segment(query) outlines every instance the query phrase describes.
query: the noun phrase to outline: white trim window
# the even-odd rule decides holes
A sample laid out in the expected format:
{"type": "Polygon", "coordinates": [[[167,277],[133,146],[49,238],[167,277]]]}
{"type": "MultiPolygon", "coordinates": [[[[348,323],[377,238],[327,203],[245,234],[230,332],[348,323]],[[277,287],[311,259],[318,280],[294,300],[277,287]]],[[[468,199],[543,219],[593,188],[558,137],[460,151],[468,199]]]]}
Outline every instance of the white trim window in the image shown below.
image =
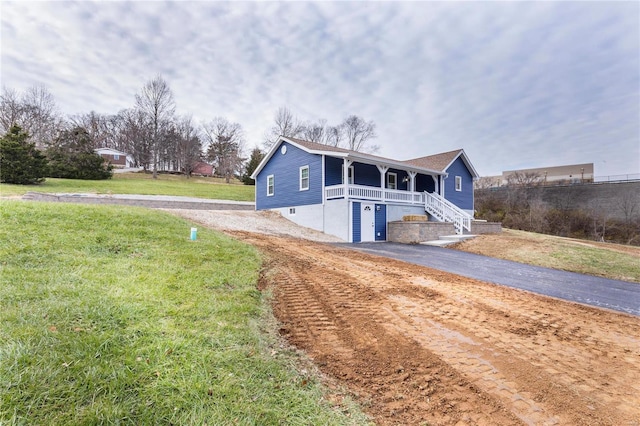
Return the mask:
{"type": "Polygon", "coordinates": [[[388,172],[387,175],[387,189],[396,190],[397,188],[397,174],[392,172],[388,172]]]}
{"type": "Polygon", "coordinates": [[[267,178],[267,196],[273,196],[275,192],[275,186],[274,179],[274,175],[268,175],[267,178]]]}
{"type": "MultiPolygon", "coordinates": [[[[354,166],[349,166],[348,171],[348,184],[352,185],[353,183],[354,185],[354,178],[355,174],[354,170],[354,166]]],[[[342,175],[342,182],[344,185],[344,173],[342,175]]],[[[344,171],[344,166],[343,164],[342,169],[344,171]]]]}
{"type": "Polygon", "coordinates": [[[460,176],[455,176],[455,191],[460,192],[462,191],[462,177],[460,176]]]}
{"type": "Polygon", "coordinates": [[[300,191],[304,191],[309,189],[310,180],[309,179],[309,166],[308,165],[300,167],[299,178],[299,183],[300,191]]]}

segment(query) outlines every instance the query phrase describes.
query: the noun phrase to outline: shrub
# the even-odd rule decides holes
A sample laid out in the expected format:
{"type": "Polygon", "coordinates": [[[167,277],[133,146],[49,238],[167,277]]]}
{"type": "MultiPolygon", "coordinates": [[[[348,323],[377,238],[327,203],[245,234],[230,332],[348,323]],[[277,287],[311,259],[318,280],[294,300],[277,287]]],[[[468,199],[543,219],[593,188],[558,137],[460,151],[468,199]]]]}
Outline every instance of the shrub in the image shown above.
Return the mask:
{"type": "Polygon", "coordinates": [[[47,161],[45,157],[35,146],[35,144],[28,142],[28,134],[22,130],[19,126],[12,126],[9,130],[0,140],[0,181],[4,183],[21,184],[34,184],[43,182],[46,175],[47,167],[47,161]]]}
{"type": "Polygon", "coordinates": [[[49,177],[74,179],[97,180],[110,179],[112,176],[113,165],[107,164],[103,158],[92,150],[90,138],[86,130],[80,127],[63,131],[56,140],[55,145],[49,148],[46,153],[49,160],[49,177]]]}

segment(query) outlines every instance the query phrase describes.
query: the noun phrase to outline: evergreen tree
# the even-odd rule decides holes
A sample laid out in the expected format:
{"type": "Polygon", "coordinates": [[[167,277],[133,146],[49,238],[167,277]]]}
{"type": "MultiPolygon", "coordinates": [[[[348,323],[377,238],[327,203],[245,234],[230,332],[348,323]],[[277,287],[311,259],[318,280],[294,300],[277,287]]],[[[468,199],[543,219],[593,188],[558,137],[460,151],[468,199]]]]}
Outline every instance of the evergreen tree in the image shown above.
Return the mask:
{"type": "Polygon", "coordinates": [[[61,132],[54,145],[47,150],[46,154],[49,160],[49,176],[60,178],[94,180],[111,179],[113,166],[109,164],[105,164],[105,160],[98,154],[93,151],[90,136],[83,127],[76,127],[75,128],[61,132]]]}
{"type": "Polygon", "coordinates": [[[28,142],[29,135],[18,126],[14,125],[9,130],[0,140],[0,181],[4,183],[21,184],[34,184],[43,182],[46,175],[47,167],[47,161],[45,156],[36,148],[34,143],[28,142]]]}
{"type": "Polygon", "coordinates": [[[255,185],[255,180],[251,178],[251,176],[258,166],[263,159],[265,154],[258,148],[254,148],[248,161],[245,167],[245,172],[242,177],[242,180],[245,185],[255,185]]]}

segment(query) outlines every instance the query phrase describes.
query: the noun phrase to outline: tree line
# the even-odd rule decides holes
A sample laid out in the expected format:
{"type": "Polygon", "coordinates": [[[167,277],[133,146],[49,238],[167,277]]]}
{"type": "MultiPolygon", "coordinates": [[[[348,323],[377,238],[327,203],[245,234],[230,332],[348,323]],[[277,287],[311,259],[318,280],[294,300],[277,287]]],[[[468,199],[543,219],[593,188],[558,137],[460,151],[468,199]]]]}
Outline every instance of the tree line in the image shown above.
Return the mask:
{"type": "Polygon", "coordinates": [[[26,135],[26,141],[45,153],[55,147],[60,151],[69,152],[78,147],[78,138],[82,139],[82,149],[111,148],[131,155],[135,166],[153,174],[154,179],[161,172],[178,172],[190,176],[202,161],[213,166],[215,174],[229,182],[234,178],[240,178],[247,184],[254,184],[249,177],[279,136],[292,137],[358,151],[375,152],[379,148],[369,142],[376,137],[374,123],[355,115],[348,116],[340,124],[328,125],[326,119],[308,123],[298,119],[284,106],[275,112],[273,126],[265,132],[263,140],[251,149],[248,158],[246,136],[241,125],[220,116],[198,123],[190,116],[176,114],[176,102],[172,91],[165,79],[159,74],[145,83],[135,96],[133,105],[114,114],[102,114],[92,111],[87,113],[65,117],[60,113],[53,96],[44,86],[34,86],[22,93],[4,87],[0,100],[0,134],[7,136],[15,125],[26,135]],[[75,141],[71,141],[70,135],[75,135],[75,141]]]}

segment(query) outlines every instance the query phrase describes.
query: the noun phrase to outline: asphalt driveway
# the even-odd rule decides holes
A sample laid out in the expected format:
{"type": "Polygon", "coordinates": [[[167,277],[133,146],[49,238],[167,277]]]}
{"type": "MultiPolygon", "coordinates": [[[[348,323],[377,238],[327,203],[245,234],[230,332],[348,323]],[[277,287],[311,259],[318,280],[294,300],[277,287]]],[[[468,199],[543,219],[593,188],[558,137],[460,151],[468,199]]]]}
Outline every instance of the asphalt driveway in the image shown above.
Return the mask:
{"type": "Polygon", "coordinates": [[[627,313],[640,316],[640,284],[602,278],[523,264],[445,248],[420,245],[411,245],[386,242],[384,243],[362,243],[343,245],[352,249],[412,263],[476,279],[566,300],[627,313]]]}

